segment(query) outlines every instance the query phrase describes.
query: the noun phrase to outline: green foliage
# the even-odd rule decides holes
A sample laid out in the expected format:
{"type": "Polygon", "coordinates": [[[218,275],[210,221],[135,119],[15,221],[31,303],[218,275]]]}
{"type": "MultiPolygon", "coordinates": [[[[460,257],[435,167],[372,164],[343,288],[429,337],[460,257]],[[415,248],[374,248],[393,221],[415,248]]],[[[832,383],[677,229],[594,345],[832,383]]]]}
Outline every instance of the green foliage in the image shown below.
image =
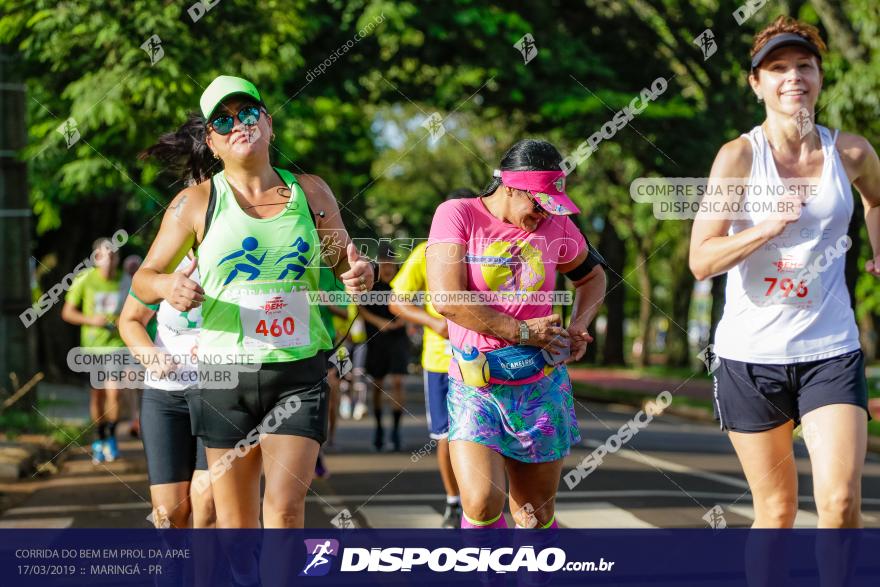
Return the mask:
{"type": "MultiPolygon", "coordinates": [[[[673,302],[691,283],[687,274],[688,221],[657,221],[649,204],[635,204],[629,194],[629,183],[641,176],[706,177],[719,146],[759,123],[764,113],[747,88],[747,60],[753,34],[784,9],[824,28],[829,17],[807,1],[766,5],[742,27],[731,16],[743,0],[588,0],[574,4],[560,0],[540,3],[457,0],[441,5],[425,1],[222,0],[195,23],[186,12],[189,2],[89,1],[56,4],[42,0],[6,0],[0,22],[0,43],[17,51],[28,92],[29,145],[21,155],[29,161],[31,197],[40,236],[37,256],[59,252],[59,268],[73,267],[94,237],[123,226],[134,234],[134,247],[147,247],[166,203],[181,186],[154,163],[139,162],[137,154],[196,109],[202,88],[218,73],[237,73],[253,80],[262,91],[273,118],[276,139],[272,155],[277,166],[322,175],[335,191],[350,231],[357,236],[426,235],[433,210],[446,192],[458,187],[483,188],[505,150],[520,137],[545,137],[568,155],[660,76],[669,88],[569,176],[569,192],[585,213],[579,220],[594,244],[606,223],[613,225],[626,251],[620,290],[629,319],[637,318],[642,295],[651,302],[651,314],[687,327],[688,312],[673,302]],[[447,134],[434,143],[420,123],[436,111],[443,119],[447,134]],[[527,65],[514,45],[525,34],[533,35],[538,52],[527,65]],[[69,150],[57,129],[70,116],[82,136],[69,150]],[[142,46],[153,35],[160,36],[165,57],[153,64],[142,46]],[[713,33],[716,53],[705,59],[695,40],[707,28],[713,33]],[[647,274],[651,286],[644,292],[636,280],[647,274]]],[[[875,0],[844,0],[841,11],[864,53],[858,61],[833,43],[825,60],[826,78],[820,106],[820,122],[856,132],[876,143],[880,122],[880,68],[878,64],[880,13],[875,0]]],[[[863,274],[856,288],[861,313],[874,313],[880,305],[875,279],[863,274]]]]}
{"type": "MultiPolygon", "coordinates": [[[[67,445],[74,439],[81,438],[87,429],[86,425],[78,425],[66,424],[60,421],[50,421],[33,410],[19,410],[13,408],[0,413],[0,430],[7,440],[14,440],[22,434],[42,434],[51,437],[53,441],[61,445],[67,445]]],[[[44,408],[44,402],[40,402],[40,407],[44,408]]]]}
{"type": "MultiPolygon", "coordinates": [[[[826,125],[864,136],[876,149],[880,144],[880,40],[877,35],[880,24],[880,5],[870,0],[851,0],[846,3],[846,11],[857,34],[861,46],[864,50],[864,59],[852,63],[837,55],[826,61],[826,86],[824,91],[822,116],[826,125]]],[[[857,301],[856,310],[859,317],[877,315],[880,310],[880,290],[877,286],[877,278],[860,270],[873,255],[864,226],[861,230],[862,242],[861,250],[851,252],[857,255],[860,274],[856,283],[855,293],[857,301]]]]}

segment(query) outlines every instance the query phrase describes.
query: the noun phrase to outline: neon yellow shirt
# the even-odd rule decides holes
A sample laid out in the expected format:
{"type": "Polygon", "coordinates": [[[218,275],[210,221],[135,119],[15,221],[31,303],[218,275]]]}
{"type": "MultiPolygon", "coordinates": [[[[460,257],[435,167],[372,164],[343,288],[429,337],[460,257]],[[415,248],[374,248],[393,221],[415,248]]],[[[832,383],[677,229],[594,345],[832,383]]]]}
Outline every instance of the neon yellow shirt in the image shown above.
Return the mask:
{"type": "MultiPolygon", "coordinates": [[[[111,320],[115,325],[118,314],[120,291],[120,279],[116,277],[106,280],[98,269],[94,267],[81,272],[74,280],[65,297],[65,301],[70,303],[79,308],[86,317],[102,315],[111,320]]],[[[93,352],[108,352],[114,348],[125,346],[118,333],[115,326],[101,327],[86,325],[81,325],[81,346],[93,352]]]]}
{"type": "Polygon", "coordinates": [[[367,336],[363,318],[358,315],[358,306],[352,303],[348,305],[348,319],[345,324],[345,328],[349,330],[349,335],[353,343],[358,344],[365,343],[367,339],[367,336]]]}
{"type": "MultiPolygon", "coordinates": [[[[390,284],[394,292],[398,294],[410,293],[427,291],[427,269],[425,253],[427,248],[427,240],[414,247],[412,252],[390,284]]],[[[449,341],[428,327],[424,327],[423,346],[421,362],[424,369],[431,372],[442,373],[448,372],[452,355],[449,341]]],[[[443,318],[428,301],[423,308],[430,316],[443,318]]]]}

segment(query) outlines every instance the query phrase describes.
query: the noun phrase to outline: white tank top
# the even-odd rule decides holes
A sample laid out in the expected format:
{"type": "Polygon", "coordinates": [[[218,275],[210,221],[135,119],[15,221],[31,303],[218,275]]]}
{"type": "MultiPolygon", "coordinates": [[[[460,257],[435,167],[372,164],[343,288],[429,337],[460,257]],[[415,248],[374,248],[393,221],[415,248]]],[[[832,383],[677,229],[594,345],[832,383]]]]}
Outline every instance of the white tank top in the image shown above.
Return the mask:
{"type": "MultiPolygon", "coordinates": [[[[814,196],[806,201],[799,219],[728,272],[723,315],[717,329],[713,351],[720,357],[744,362],[768,364],[789,364],[835,357],[860,348],[858,333],[844,276],[845,252],[851,246],[847,232],[854,205],[849,179],[835,146],[838,133],[817,125],[825,158],[817,189],[809,191],[814,196]]],[[[764,189],[783,189],[770,148],[761,126],[744,135],[751,143],[753,155],[749,186],[760,186],[764,189]]],[[[758,211],[749,213],[747,218],[733,221],[729,230],[730,236],[751,227],[768,217],[769,212],[758,211]]],[[[746,195],[747,199],[768,201],[766,196],[756,198],[746,195]]]]}
{"type": "MultiPolygon", "coordinates": [[[[149,378],[147,383],[149,387],[169,391],[181,391],[198,385],[198,371],[194,357],[200,329],[202,324],[201,306],[186,312],[179,311],[164,300],[160,303],[155,316],[157,323],[157,333],[153,345],[174,357],[178,368],[174,376],[163,380],[149,378]]],[[[192,261],[185,257],[174,271],[182,271],[188,268],[192,261]]],[[[199,272],[196,268],[189,278],[200,284],[199,272]]]]}

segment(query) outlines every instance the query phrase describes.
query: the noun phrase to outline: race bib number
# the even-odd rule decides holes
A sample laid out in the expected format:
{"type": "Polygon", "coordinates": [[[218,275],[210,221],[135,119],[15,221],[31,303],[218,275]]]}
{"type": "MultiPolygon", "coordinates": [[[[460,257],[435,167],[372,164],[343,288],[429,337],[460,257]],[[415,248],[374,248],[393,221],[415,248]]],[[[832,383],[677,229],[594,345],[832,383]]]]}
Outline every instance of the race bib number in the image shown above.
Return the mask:
{"type": "Polygon", "coordinates": [[[786,305],[805,309],[819,307],[823,298],[823,287],[821,274],[808,270],[811,258],[811,251],[805,247],[779,248],[765,245],[753,254],[747,261],[748,268],[744,275],[744,284],[747,295],[754,304],[760,306],[786,305]]]}
{"type": "Polygon", "coordinates": [[[273,293],[243,294],[239,302],[242,331],[244,335],[243,344],[246,349],[251,350],[279,349],[310,345],[309,311],[307,291],[296,291],[287,293],[273,293]]]}
{"type": "Polygon", "coordinates": [[[116,313],[119,297],[119,292],[96,292],[94,295],[94,314],[99,315],[106,315],[116,313]]]}

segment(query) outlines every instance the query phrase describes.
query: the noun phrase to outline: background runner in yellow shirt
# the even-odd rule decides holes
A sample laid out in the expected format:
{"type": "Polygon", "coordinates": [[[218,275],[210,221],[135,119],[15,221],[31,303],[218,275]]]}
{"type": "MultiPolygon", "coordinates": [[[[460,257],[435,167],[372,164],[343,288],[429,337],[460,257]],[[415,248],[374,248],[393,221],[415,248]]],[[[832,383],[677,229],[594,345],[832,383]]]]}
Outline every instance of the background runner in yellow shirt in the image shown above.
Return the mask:
{"type": "MultiPolygon", "coordinates": [[[[461,509],[459,491],[450,460],[447,438],[449,424],[446,398],[448,390],[448,371],[452,355],[447,335],[446,319],[439,314],[429,302],[422,307],[401,301],[390,306],[392,312],[407,320],[423,326],[423,345],[421,361],[424,372],[424,387],[427,418],[430,438],[437,443],[438,464],[447,497],[447,502],[442,524],[443,528],[459,528],[461,519],[461,509]]],[[[428,242],[423,240],[413,251],[391,283],[392,290],[397,294],[423,292],[427,290],[427,278],[425,252],[428,242]]],[[[468,198],[477,196],[469,189],[459,189],[449,194],[445,199],[468,198]]]]}

